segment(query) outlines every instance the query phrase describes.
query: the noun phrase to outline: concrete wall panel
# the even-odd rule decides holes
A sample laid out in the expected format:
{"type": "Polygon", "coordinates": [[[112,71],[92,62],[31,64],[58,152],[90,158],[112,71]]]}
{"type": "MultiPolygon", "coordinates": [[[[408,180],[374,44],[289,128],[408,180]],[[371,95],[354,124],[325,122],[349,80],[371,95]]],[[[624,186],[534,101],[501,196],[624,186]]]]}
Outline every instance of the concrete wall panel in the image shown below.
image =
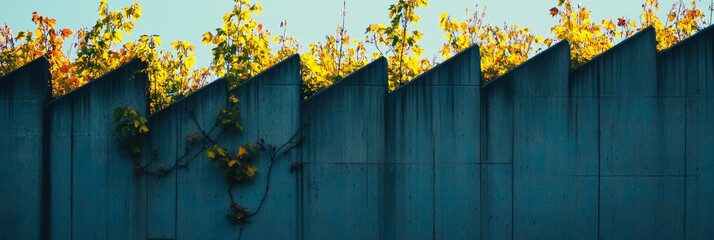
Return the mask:
{"type": "Polygon", "coordinates": [[[237,96],[240,102],[241,120],[245,127],[245,132],[239,135],[230,135],[226,137],[226,143],[230,146],[234,146],[257,142],[262,138],[265,142],[265,152],[259,153],[255,163],[259,171],[250,184],[240,185],[234,190],[237,201],[255,212],[264,195],[267,182],[270,158],[270,145],[275,145],[279,152],[287,151],[281,158],[276,157],[272,167],[268,194],[259,214],[248,220],[253,224],[245,226],[242,236],[246,239],[260,239],[268,236],[279,239],[293,239],[297,237],[298,185],[297,177],[298,173],[289,171],[291,164],[299,160],[298,149],[288,150],[300,142],[299,134],[300,114],[300,98],[302,82],[300,74],[300,63],[299,56],[294,55],[261,73],[227,94],[237,96]]]}
{"type": "Polygon", "coordinates": [[[592,228],[592,223],[596,223],[596,219],[586,219],[597,212],[597,200],[582,198],[596,192],[598,188],[580,188],[576,177],[578,165],[574,160],[575,152],[574,135],[569,125],[570,116],[569,79],[569,69],[570,49],[568,44],[561,42],[510,72],[513,82],[515,100],[514,119],[514,164],[514,187],[513,191],[514,201],[514,239],[543,238],[586,239],[595,237],[598,231],[592,228]],[[557,226],[570,226],[565,228],[557,226]]]}
{"type": "Polygon", "coordinates": [[[134,107],[141,114],[146,115],[148,111],[147,84],[147,75],[141,71],[145,68],[145,63],[134,60],[77,89],[49,103],[48,108],[52,112],[50,122],[52,131],[49,141],[51,152],[61,153],[67,150],[58,147],[69,147],[70,154],[50,155],[49,166],[60,171],[50,179],[52,186],[70,187],[70,191],[60,188],[51,188],[51,196],[59,198],[57,202],[52,201],[52,236],[64,236],[69,233],[71,238],[100,238],[105,239],[142,238],[146,233],[145,197],[145,183],[143,179],[134,175],[134,164],[130,158],[119,149],[112,131],[114,108],[122,106],[134,107]],[[69,224],[65,223],[67,216],[69,212],[69,224]],[[63,176],[59,173],[70,173],[63,176]],[[71,197],[68,201],[67,192],[71,197]]]}
{"type": "Polygon", "coordinates": [[[480,141],[480,79],[478,47],[473,47],[457,55],[392,92],[387,96],[386,109],[386,160],[391,167],[385,173],[385,192],[384,201],[386,213],[385,226],[385,238],[395,238],[427,239],[432,238],[472,238],[480,236],[480,206],[477,204],[480,198],[479,182],[480,178],[479,153],[480,141]],[[453,224],[449,219],[462,219],[461,224],[453,224]]]}
{"type": "Polygon", "coordinates": [[[480,184],[481,192],[481,239],[513,239],[513,164],[481,164],[481,180],[480,184]]]}
{"type": "Polygon", "coordinates": [[[302,148],[302,161],[306,165],[302,177],[302,204],[301,208],[302,238],[309,239],[343,238],[352,239],[374,239],[380,237],[380,228],[378,221],[381,212],[379,186],[384,155],[384,101],[387,90],[387,67],[386,59],[380,58],[306,100],[301,106],[301,128],[305,142],[302,148]]]}
{"type": "Polygon", "coordinates": [[[46,238],[41,229],[45,223],[48,209],[44,208],[43,199],[48,198],[43,191],[45,168],[43,155],[46,147],[43,141],[47,132],[44,123],[45,116],[44,105],[51,97],[49,85],[50,81],[49,64],[46,58],[41,57],[12,72],[0,77],[0,140],[0,192],[4,193],[0,199],[0,203],[4,208],[0,213],[0,238],[7,239],[33,239],[46,238]]]}
{"type": "Polygon", "coordinates": [[[685,106],[678,105],[678,109],[667,109],[676,111],[684,122],[674,126],[670,125],[666,126],[665,131],[679,130],[683,136],[678,141],[683,142],[684,160],[686,179],[685,183],[686,197],[685,206],[686,210],[685,217],[685,239],[709,239],[714,238],[714,230],[710,227],[714,222],[714,207],[709,203],[714,202],[714,188],[711,183],[714,179],[714,134],[714,128],[710,122],[714,115],[714,66],[714,28],[707,28],[694,36],[663,52],[658,55],[657,69],[658,85],[660,92],[660,98],[683,101],[685,106]]]}

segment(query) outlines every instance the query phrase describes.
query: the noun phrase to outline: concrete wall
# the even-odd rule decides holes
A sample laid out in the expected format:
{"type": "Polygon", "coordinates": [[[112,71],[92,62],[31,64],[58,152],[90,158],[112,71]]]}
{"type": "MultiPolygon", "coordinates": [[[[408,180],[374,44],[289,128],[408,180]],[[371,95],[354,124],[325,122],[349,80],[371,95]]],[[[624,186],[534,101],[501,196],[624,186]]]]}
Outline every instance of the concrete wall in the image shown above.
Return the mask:
{"type": "Polygon", "coordinates": [[[380,58],[306,100],[301,106],[301,129],[305,142],[302,148],[302,161],[305,165],[301,179],[301,238],[306,239],[375,239],[380,237],[381,190],[384,152],[384,117],[385,96],[387,92],[387,59],[380,58]]]}
{"type": "Polygon", "coordinates": [[[593,225],[581,222],[592,216],[585,215],[580,207],[582,202],[578,196],[578,181],[572,177],[572,152],[568,146],[572,141],[568,129],[568,100],[569,46],[566,42],[561,42],[539,54],[502,77],[487,84],[483,89],[484,98],[488,100],[488,108],[484,111],[489,117],[488,125],[484,125],[484,130],[491,132],[483,137],[488,145],[484,166],[489,173],[488,177],[482,181],[482,186],[488,186],[487,192],[503,198],[488,198],[488,206],[497,206],[489,210],[489,216],[498,216],[491,226],[495,226],[483,237],[527,239],[569,238],[580,239],[589,235],[585,230],[593,225]],[[510,227],[512,231],[493,231],[510,227]],[[570,226],[565,229],[557,226],[570,226]],[[505,136],[497,131],[506,132],[505,136]],[[503,213],[498,209],[507,209],[503,213]]]}
{"type": "Polygon", "coordinates": [[[678,110],[684,106],[677,106],[678,99],[659,98],[662,92],[657,89],[655,35],[654,30],[650,28],[639,33],[575,71],[572,76],[572,81],[594,81],[597,87],[598,137],[598,153],[599,212],[599,236],[605,238],[621,237],[626,238],[683,238],[682,220],[684,216],[684,205],[682,199],[684,186],[683,143],[678,135],[683,133],[682,129],[670,126],[677,122],[678,110]]]}
{"type": "Polygon", "coordinates": [[[384,206],[381,215],[384,220],[385,239],[472,239],[480,237],[480,190],[479,186],[480,174],[479,158],[480,112],[480,63],[478,47],[472,47],[457,55],[390,93],[386,101],[386,127],[385,142],[386,146],[385,171],[382,183],[384,190],[383,198],[384,206]]]}
{"type": "Polygon", "coordinates": [[[299,229],[298,208],[298,197],[299,181],[297,172],[291,173],[290,168],[291,164],[298,162],[300,158],[299,148],[289,149],[300,141],[300,108],[302,81],[300,73],[300,58],[296,54],[247,81],[228,93],[238,97],[242,114],[241,122],[245,125],[245,132],[239,136],[233,135],[227,136],[228,144],[234,146],[254,143],[261,139],[265,141],[266,151],[259,154],[256,162],[259,172],[251,183],[244,185],[239,185],[234,191],[239,202],[255,212],[264,194],[266,186],[269,184],[269,191],[260,213],[248,220],[253,224],[245,226],[243,234],[244,239],[260,239],[269,236],[276,239],[293,239],[297,237],[299,229]],[[267,181],[270,160],[269,145],[275,145],[278,153],[285,152],[282,157],[274,159],[269,183],[267,181]]]}
{"type": "Polygon", "coordinates": [[[708,28],[666,51],[656,54],[654,30],[648,28],[574,70],[570,70],[568,42],[559,43],[499,78],[480,86],[478,47],[467,50],[394,91],[387,93],[387,61],[382,57],[302,103],[299,57],[293,56],[232,90],[226,89],[226,81],[222,78],[149,117],[150,133],[145,141],[142,162],[150,173],[177,164],[176,170],[164,175],[135,175],[133,162],[119,150],[111,130],[113,109],[128,105],[147,115],[145,64],[136,60],[78,89],[49,103],[47,60],[40,59],[0,79],[0,187],[2,191],[0,238],[37,238],[76,239],[221,239],[242,237],[246,239],[436,239],[714,239],[714,185],[714,81],[714,28],[708,28]],[[266,146],[303,143],[271,164],[268,151],[259,154],[256,163],[260,171],[252,183],[234,187],[235,201],[256,212],[267,185],[270,189],[260,212],[242,229],[227,222],[230,199],[224,176],[205,155],[204,145],[187,142],[185,137],[202,129],[217,137],[216,115],[232,94],[239,98],[245,132],[225,132],[217,142],[233,151],[239,145],[264,140],[266,146]],[[302,171],[289,172],[292,163],[304,163],[302,171]]]}
{"type": "Polygon", "coordinates": [[[668,132],[676,129],[665,144],[671,144],[679,150],[674,152],[677,156],[669,156],[667,161],[675,161],[672,167],[678,170],[675,174],[684,174],[684,187],[680,184],[677,193],[684,191],[684,196],[680,195],[672,196],[672,201],[683,203],[684,212],[676,214],[683,223],[684,239],[714,239],[714,205],[710,204],[714,201],[714,132],[712,121],[714,114],[714,28],[709,28],[657,55],[657,80],[658,98],[664,99],[666,111],[671,112],[664,130],[668,132]]]}
{"type": "Polygon", "coordinates": [[[191,238],[197,237],[193,233],[204,234],[214,228],[206,228],[205,224],[227,223],[209,220],[198,222],[191,220],[198,218],[205,218],[205,215],[225,214],[226,206],[230,201],[225,199],[227,188],[222,188],[220,192],[216,191],[206,192],[202,194],[195,194],[196,191],[208,188],[212,190],[221,186],[224,181],[220,173],[202,151],[209,146],[186,141],[187,136],[193,134],[200,134],[201,130],[208,132],[209,130],[214,138],[220,129],[215,125],[217,112],[226,105],[226,79],[219,79],[200,89],[194,93],[149,117],[149,136],[145,162],[149,172],[156,172],[160,169],[168,169],[176,165],[175,170],[156,176],[146,176],[148,196],[147,201],[147,239],[174,239],[180,236],[191,238]],[[200,230],[187,232],[187,224],[193,224],[200,230]],[[206,208],[185,207],[189,204],[200,204],[206,208]],[[196,188],[197,183],[206,185],[196,188]],[[226,200],[218,204],[214,204],[219,200],[226,200]],[[185,187],[192,187],[197,189],[187,189],[185,187]]]}
{"type": "MultiPolygon", "coordinates": [[[[148,183],[148,239],[232,239],[240,234],[240,228],[230,224],[224,216],[230,212],[230,198],[227,183],[221,170],[215,168],[203,151],[204,145],[185,141],[188,135],[205,131],[213,138],[217,138],[218,144],[234,152],[240,144],[254,143],[263,138],[267,145],[274,144],[280,146],[294,140],[298,134],[300,91],[299,58],[296,54],[231,90],[227,90],[226,79],[217,80],[187,97],[152,115],[149,119],[150,132],[146,162],[150,172],[155,172],[161,168],[169,168],[175,164],[179,166],[174,172],[155,176],[146,176],[148,183]],[[216,115],[220,109],[226,107],[230,94],[240,99],[241,121],[245,128],[245,132],[231,131],[221,135],[221,129],[216,124],[216,115]]],[[[252,224],[245,227],[241,236],[247,239],[253,239],[270,236],[280,239],[296,238],[297,230],[297,177],[289,171],[290,164],[298,160],[294,149],[284,157],[277,159],[272,167],[269,196],[258,214],[249,220],[252,224]]],[[[234,192],[236,203],[249,208],[251,212],[256,211],[264,193],[270,161],[269,152],[262,152],[254,162],[260,171],[249,184],[235,186],[234,192]]]]}
{"type": "Polygon", "coordinates": [[[54,239],[121,239],[130,238],[137,239],[145,236],[146,228],[145,181],[134,174],[134,162],[120,150],[112,133],[114,109],[119,106],[128,106],[138,110],[143,115],[148,114],[147,77],[142,71],[147,64],[134,60],[75,90],[47,104],[50,132],[49,136],[50,204],[51,224],[49,228],[50,237],[54,239]]]}
{"type": "Polygon", "coordinates": [[[45,149],[43,140],[47,132],[44,123],[44,104],[51,96],[49,85],[50,76],[49,69],[49,64],[46,58],[41,57],[12,72],[0,77],[0,192],[2,196],[0,200],[0,239],[39,239],[42,235],[41,227],[45,224],[46,213],[47,209],[43,208],[42,200],[46,193],[42,189],[45,172],[43,154],[45,149]]]}

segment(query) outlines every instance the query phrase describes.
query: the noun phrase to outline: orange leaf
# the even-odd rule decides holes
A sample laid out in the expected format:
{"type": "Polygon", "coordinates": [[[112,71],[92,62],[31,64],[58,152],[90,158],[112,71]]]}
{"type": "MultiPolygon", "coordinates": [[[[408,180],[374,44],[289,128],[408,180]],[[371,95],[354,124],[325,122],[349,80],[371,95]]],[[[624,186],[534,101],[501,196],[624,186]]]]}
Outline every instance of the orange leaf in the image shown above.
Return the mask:
{"type": "Polygon", "coordinates": [[[559,13],[559,9],[555,7],[551,8],[549,11],[551,16],[554,16],[558,14],[559,13]]]}
{"type": "Polygon", "coordinates": [[[621,27],[623,27],[627,25],[627,23],[625,19],[623,18],[618,18],[618,22],[617,25],[621,27]]]}
{"type": "Polygon", "coordinates": [[[238,149],[238,151],[237,156],[242,159],[246,157],[248,154],[247,148],[246,148],[242,146],[241,145],[238,149]]]}
{"type": "Polygon", "coordinates": [[[70,36],[71,34],[72,36],[72,30],[66,28],[61,30],[61,36],[62,38],[66,38],[70,36]]]}
{"type": "Polygon", "coordinates": [[[257,27],[259,32],[262,31],[263,27],[263,25],[262,24],[258,24],[257,27]]]}
{"type": "Polygon", "coordinates": [[[40,18],[40,17],[37,13],[36,11],[32,13],[32,21],[36,23],[40,18]]]}
{"type": "Polygon", "coordinates": [[[50,18],[45,18],[46,21],[49,27],[50,28],[54,28],[54,27],[56,23],[56,19],[50,18]]]}

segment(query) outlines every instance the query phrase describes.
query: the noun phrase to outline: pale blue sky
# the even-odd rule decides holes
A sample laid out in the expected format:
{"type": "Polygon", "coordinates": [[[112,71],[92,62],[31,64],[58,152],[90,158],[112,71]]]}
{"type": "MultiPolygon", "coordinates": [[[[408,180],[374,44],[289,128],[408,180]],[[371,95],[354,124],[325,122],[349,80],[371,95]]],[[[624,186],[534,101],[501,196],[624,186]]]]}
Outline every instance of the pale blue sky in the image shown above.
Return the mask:
{"type": "MultiPolygon", "coordinates": [[[[125,40],[135,39],[144,34],[159,34],[162,38],[164,47],[168,48],[170,42],[177,40],[187,40],[196,45],[197,64],[201,66],[209,65],[211,59],[210,46],[201,45],[201,35],[221,25],[222,15],[233,7],[233,0],[108,0],[110,11],[137,2],[142,5],[143,16],[130,36],[125,36],[125,40]]],[[[423,19],[416,27],[425,33],[421,44],[425,49],[425,56],[431,58],[436,55],[445,39],[442,32],[438,27],[439,16],[443,12],[448,12],[454,17],[461,20],[465,17],[465,8],[473,9],[475,4],[487,7],[486,22],[500,24],[505,22],[531,28],[536,34],[546,37],[551,36],[549,28],[559,20],[550,16],[547,11],[557,4],[557,0],[488,0],[484,1],[464,0],[431,0],[428,7],[417,12],[423,19]]],[[[288,34],[297,38],[301,41],[303,51],[307,50],[307,44],[323,41],[326,35],[335,34],[337,24],[341,23],[340,11],[342,7],[342,0],[261,0],[264,11],[257,19],[274,34],[280,34],[279,23],[285,19],[289,20],[288,34]]],[[[92,26],[97,18],[98,0],[0,0],[0,24],[8,24],[14,31],[32,29],[31,14],[35,10],[42,15],[57,18],[57,27],[76,29],[83,26],[92,26]]],[[[361,40],[364,36],[364,29],[371,23],[388,23],[387,7],[395,1],[379,0],[347,0],[347,10],[346,27],[350,35],[361,40]]],[[[623,16],[638,20],[643,0],[583,0],[572,2],[582,4],[592,11],[592,21],[599,21],[603,18],[615,19],[623,16]]],[[[660,16],[666,14],[674,0],[660,1],[660,16]]],[[[711,0],[696,0],[700,8],[708,11],[711,0]]]]}

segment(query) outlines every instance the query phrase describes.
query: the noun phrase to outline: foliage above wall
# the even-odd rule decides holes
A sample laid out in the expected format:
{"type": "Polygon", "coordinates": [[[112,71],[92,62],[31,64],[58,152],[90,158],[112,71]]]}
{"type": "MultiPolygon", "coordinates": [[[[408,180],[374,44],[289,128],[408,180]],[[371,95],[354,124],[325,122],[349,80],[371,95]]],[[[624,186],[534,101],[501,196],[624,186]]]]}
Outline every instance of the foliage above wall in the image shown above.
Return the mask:
{"type": "MultiPolygon", "coordinates": [[[[287,35],[288,20],[281,22],[281,35],[274,35],[253,18],[264,10],[259,3],[246,0],[234,0],[235,6],[222,17],[223,25],[203,34],[202,43],[214,46],[211,66],[195,68],[194,46],[186,41],[175,41],[171,43],[173,51],[157,50],[163,41],[158,35],[142,35],[138,39],[125,41],[124,36],[132,31],[142,15],[141,6],[135,3],[113,11],[109,10],[107,0],[100,0],[97,22],[90,28],[70,29],[58,27],[55,19],[33,13],[31,18],[37,27],[34,31],[14,31],[7,25],[0,27],[0,76],[44,55],[50,60],[53,96],[59,96],[92,80],[136,57],[148,62],[147,72],[150,78],[150,108],[152,112],[163,108],[202,86],[212,77],[226,77],[229,81],[229,87],[233,87],[291,55],[301,52],[304,97],[310,96],[380,56],[385,56],[389,63],[389,88],[394,89],[433,67],[438,63],[422,56],[423,48],[419,42],[424,33],[413,27],[420,19],[415,10],[428,6],[428,0],[398,0],[386,10],[391,22],[367,25],[363,41],[349,35],[344,27],[344,8],[342,24],[338,25],[336,34],[326,36],[325,41],[309,44],[303,50],[298,40],[287,35]],[[69,49],[64,48],[64,41],[75,37],[69,49]],[[364,45],[374,45],[376,50],[370,55],[364,45]],[[271,42],[278,44],[278,49],[271,48],[271,42]]],[[[707,25],[704,12],[696,7],[695,0],[686,5],[683,1],[676,1],[666,14],[666,19],[658,18],[659,4],[657,0],[644,0],[640,19],[604,19],[598,22],[590,20],[590,11],[583,5],[573,6],[570,0],[558,0],[557,5],[544,13],[558,18],[560,22],[551,28],[552,37],[536,36],[529,28],[505,23],[501,26],[484,23],[486,8],[475,11],[463,21],[456,20],[449,13],[443,13],[438,24],[445,32],[446,39],[439,53],[445,59],[475,44],[480,46],[481,65],[484,82],[496,78],[548,47],[555,41],[566,40],[570,42],[572,66],[578,66],[610,48],[616,43],[649,26],[655,27],[657,35],[657,49],[661,51],[692,35],[707,25]]]]}

